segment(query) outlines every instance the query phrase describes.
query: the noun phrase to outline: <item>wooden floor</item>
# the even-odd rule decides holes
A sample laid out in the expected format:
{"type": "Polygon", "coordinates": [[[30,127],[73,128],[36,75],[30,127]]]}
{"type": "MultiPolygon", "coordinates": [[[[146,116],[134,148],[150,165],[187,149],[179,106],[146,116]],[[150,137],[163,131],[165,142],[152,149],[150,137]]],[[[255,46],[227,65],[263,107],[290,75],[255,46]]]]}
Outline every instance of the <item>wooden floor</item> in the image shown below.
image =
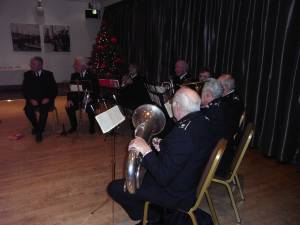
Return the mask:
{"type": "MultiPolygon", "coordinates": [[[[112,224],[112,211],[113,205],[106,193],[106,186],[111,179],[111,161],[112,137],[105,138],[102,134],[89,135],[87,131],[87,122],[85,116],[78,133],[64,137],[57,134],[61,127],[55,128],[54,124],[53,115],[49,115],[48,123],[44,141],[39,144],[35,143],[34,139],[30,133],[31,129],[23,113],[23,100],[18,100],[11,102],[0,102],[0,218],[0,225],[107,225],[112,224]],[[9,140],[8,136],[17,133],[21,133],[25,135],[21,140],[9,140]]],[[[266,159],[260,154],[254,151],[249,151],[243,164],[240,172],[246,198],[246,202],[240,202],[238,206],[241,216],[243,225],[300,225],[300,175],[293,166],[280,164],[272,160],[266,159]]],[[[235,224],[235,218],[224,188],[215,185],[210,188],[220,222],[225,225],[235,224]]],[[[117,177],[122,177],[123,168],[126,149],[130,137],[129,126],[125,124],[117,138],[117,177]]],[[[133,224],[121,208],[115,205],[115,224],[133,224]]],[[[66,98],[58,97],[57,104],[61,124],[67,121],[63,105],[66,98]]],[[[207,209],[205,201],[202,208],[207,209]]]]}

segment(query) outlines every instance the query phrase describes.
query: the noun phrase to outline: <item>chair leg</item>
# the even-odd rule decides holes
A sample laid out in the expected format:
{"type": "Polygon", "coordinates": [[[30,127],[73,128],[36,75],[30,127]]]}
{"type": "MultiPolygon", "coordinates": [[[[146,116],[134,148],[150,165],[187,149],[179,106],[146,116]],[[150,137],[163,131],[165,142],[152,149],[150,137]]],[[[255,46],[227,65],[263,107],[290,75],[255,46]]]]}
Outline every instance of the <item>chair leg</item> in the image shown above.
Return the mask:
{"type": "Polygon", "coordinates": [[[79,108],[79,114],[78,123],[78,127],[81,128],[82,122],[82,110],[83,109],[79,108]]]}
{"type": "Polygon", "coordinates": [[[192,211],[189,211],[188,214],[190,217],[193,225],[198,225],[196,217],[192,211]]]}
{"type": "Polygon", "coordinates": [[[245,198],[242,190],[242,187],[241,187],[239,179],[237,174],[236,173],[235,178],[240,194],[241,198],[244,202],[245,198]]]}
{"type": "Polygon", "coordinates": [[[55,107],[55,111],[56,121],[57,126],[59,126],[59,118],[57,109],[55,107]]]}
{"type": "Polygon", "coordinates": [[[144,208],[143,223],[143,225],[146,225],[148,221],[148,214],[149,206],[149,202],[147,201],[146,203],[145,201],[144,208]]]}
{"type": "Polygon", "coordinates": [[[215,208],[214,208],[212,200],[208,191],[206,191],[205,194],[207,201],[212,217],[212,218],[214,225],[219,225],[219,223],[216,213],[215,208]]]}
{"type": "Polygon", "coordinates": [[[55,131],[59,129],[59,118],[57,109],[55,107],[54,111],[55,115],[55,131]]]}
{"type": "Polygon", "coordinates": [[[223,184],[225,185],[229,195],[231,202],[232,206],[234,210],[237,222],[237,223],[241,223],[241,221],[237,208],[233,195],[230,185],[228,183],[224,182],[223,184]]]}

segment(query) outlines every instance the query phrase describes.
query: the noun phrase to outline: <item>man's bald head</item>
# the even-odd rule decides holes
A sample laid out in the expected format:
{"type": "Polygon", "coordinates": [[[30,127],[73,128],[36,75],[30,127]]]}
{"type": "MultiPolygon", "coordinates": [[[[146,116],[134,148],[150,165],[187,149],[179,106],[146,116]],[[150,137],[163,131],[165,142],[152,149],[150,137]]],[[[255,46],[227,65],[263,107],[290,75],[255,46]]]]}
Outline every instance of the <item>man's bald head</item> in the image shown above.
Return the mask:
{"type": "Polygon", "coordinates": [[[175,65],[175,72],[176,76],[180,76],[186,73],[187,73],[188,69],[188,65],[186,61],[182,60],[178,60],[175,65]]]}
{"type": "Polygon", "coordinates": [[[233,77],[231,76],[233,75],[227,74],[222,74],[222,75],[218,77],[218,80],[221,84],[224,90],[223,96],[228,94],[231,91],[235,89],[235,81],[233,77]]]}
{"type": "Polygon", "coordinates": [[[88,65],[88,59],[84,57],[76,57],[75,59],[74,57],[74,62],[73,66],[76,72],[80,73],[85,70],[87,69],[88,65]]]}
{"type": "Polygon", "coordinates": [[[185,116],[190,113],[195,112],[200,110],[201,100],[199,95],[195,91],[191,89],[186,87],[181,87],[175,94],[173,98],[172,108],[174,116],[177,120],[179,120],[185,116]]]}

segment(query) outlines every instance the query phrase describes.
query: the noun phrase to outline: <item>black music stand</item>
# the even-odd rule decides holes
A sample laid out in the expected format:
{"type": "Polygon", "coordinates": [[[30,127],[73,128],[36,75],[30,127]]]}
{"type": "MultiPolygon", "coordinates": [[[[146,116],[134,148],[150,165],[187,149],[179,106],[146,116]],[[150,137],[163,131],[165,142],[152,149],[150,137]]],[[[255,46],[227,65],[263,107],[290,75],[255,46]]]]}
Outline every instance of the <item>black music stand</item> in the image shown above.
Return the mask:
{"type": "MultiPolygon", "coordinates": [[[[116,167],[116,138],[117,130],[119,129],[119,125],[124,122],[126,118],[125,117],[117,104],[111,108],[102,113],[101,113],[95,117],[101,129],[104,134],[108,134],[112,136],[112,139],[113,143],[111,156],[112,168],[112,181],[116,180],[115,179],[116,167]]],[[[114,201],[112,207],[113,221],[113,225],[114,223],[114,201]]],[[[117,102],[114,96],[113,96],[115,100],[116,104],[117,102]]]]}

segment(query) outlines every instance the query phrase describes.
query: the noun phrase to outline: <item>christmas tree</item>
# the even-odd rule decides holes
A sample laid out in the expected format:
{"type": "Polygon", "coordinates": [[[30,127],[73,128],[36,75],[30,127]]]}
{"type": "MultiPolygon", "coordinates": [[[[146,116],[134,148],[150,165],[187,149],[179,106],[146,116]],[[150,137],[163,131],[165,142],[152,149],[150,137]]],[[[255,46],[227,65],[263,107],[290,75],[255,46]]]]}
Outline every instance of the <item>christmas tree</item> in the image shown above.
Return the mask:
{"type": "Polygon", "coordinates": [[[111,31],[108,27],[107,22],[103,21],[99,32],[96,38],[96,42],[93,47],[93,50],[91,55],[90,64],[92,71],[100,78],[110,78],[119,79],[122,73],[122,69],[124,62],[120,54],[120,50],[118,46],[118,41],[116,37],[112,35],[111,31]]]}

